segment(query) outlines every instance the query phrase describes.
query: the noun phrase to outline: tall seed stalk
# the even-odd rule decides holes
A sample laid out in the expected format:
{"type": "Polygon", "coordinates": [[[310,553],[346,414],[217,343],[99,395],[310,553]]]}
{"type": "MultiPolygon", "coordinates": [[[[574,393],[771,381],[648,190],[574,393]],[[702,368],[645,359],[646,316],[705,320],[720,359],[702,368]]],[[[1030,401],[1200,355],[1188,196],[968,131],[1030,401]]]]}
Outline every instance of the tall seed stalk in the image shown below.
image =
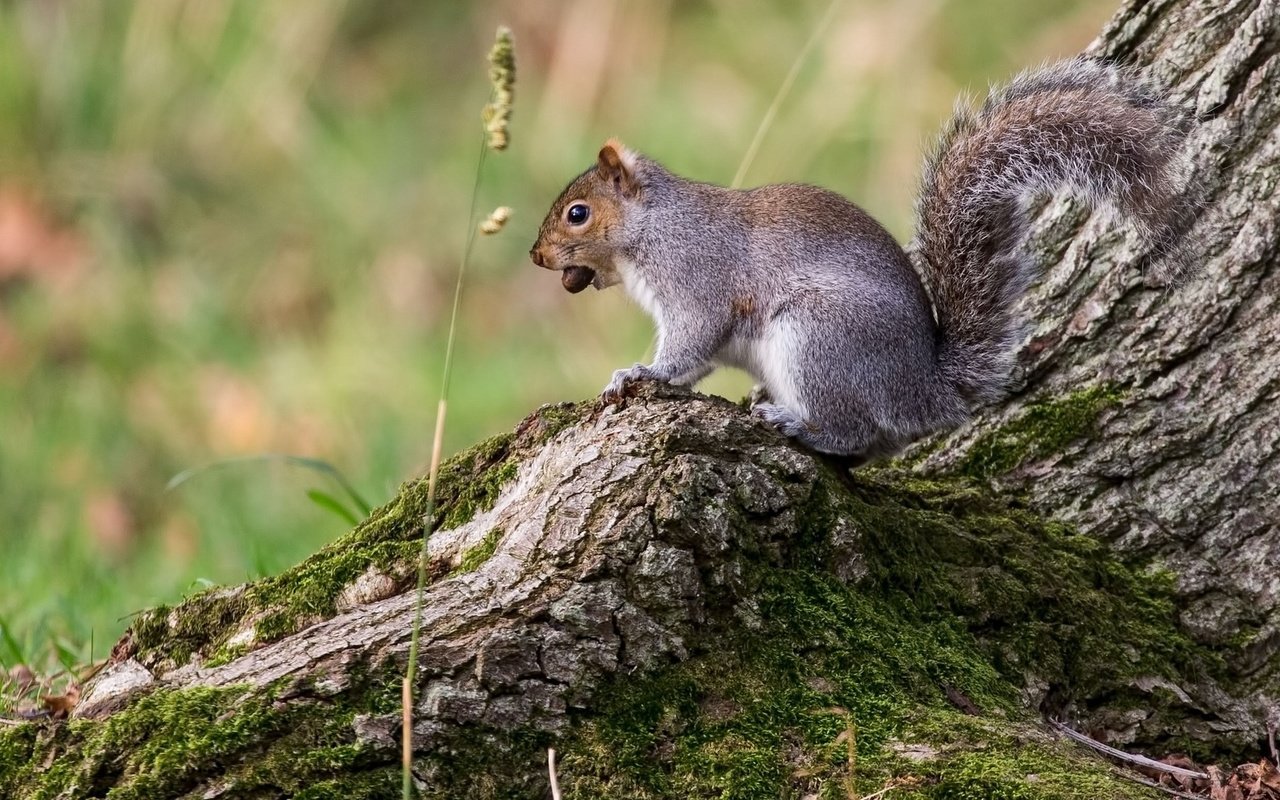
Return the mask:
{"type": "Polygon", "coordinates": [[[448,395],[452,372],[458,317],[467,268],[477,233],[491,234],[499,231],[512,211],[505,206],[497,209],[478,227],[476,221],[479,185],[488,152],[505,150],[509,143],[508,125],[512,109],[515,74],[514,48],[511,30],[500,25],[488,56],[490,85],[490,95],[482,116],[484,127],[474,178],[467,221],[467,237],[457,273],[447,339],[440,395],[438,401],[428,479],[427,506],[417,577],[413,624],[407,667],[402,683],[402,799],[412,799],[412,735],[415,682],[422,617],[422,608],[427,576],[428,539],[435,522],[435,495],[442,450],[448,395]]]}
{"type": "MultiPolygon", "coordinates": [[[[435,423],[428,479],[427,511],[418,567],[413,626],[407,668],[402,683],[402,799],[412,799],[412,731],[414,694],[413,689],[417,666],[423,601],[427,575],[428,538],[434,523],[436,486],[440,462],[460,303],[470,256],[477,233],[492,234],[500,231],[512,212],[505,206],[496,209],[478,227],[475,222],[479,186],[488,151],[504,151],[509,143],[508,125],[514,100],[515,65],[512,35],[508,28],[500,25],[488,57],[491,91],[483,113],[484,130],[474,178],[468,215],[467,237],[457,275],[446,346],[445,360],[435,423]]],[[[732,181],[731,188],[740,187],[780,107],[792,88],[801,68],[832,18],[841,0],[832,0],[825,13],[798,54],[761,121],[732,181]]],[[[549,756],[554,784],[554,751],[549,751],[549,756]]]]}

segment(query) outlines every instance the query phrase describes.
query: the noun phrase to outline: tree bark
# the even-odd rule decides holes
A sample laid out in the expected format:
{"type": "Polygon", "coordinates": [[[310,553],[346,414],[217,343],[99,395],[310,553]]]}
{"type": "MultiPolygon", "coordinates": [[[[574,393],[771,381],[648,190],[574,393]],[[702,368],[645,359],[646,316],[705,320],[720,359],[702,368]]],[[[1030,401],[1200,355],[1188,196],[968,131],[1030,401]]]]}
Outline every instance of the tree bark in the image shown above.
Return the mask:
{"type": "Polygon", "coordinates": [[[1045,205],[1031,242],[1053,266],[1022,305],[1034,327],[1021,350],[1017,390],[957,433],[921,445],[907,462],[849,473],[783,439],[726,401],[653,385],[619,409],[587,403],[542,408],[516,430],[452,459],[441,475],[438,513],[427,521],[424,484],[415,481],[346,537],[279,577],[202,594],[138,616],[74,712],[75,719],[0,728],[0,795],[18,797],[384,797],[398,794],[402,676],[413,631],[418,553],[429,526],[420,662],[414,680],[413,773],[419,794],[431,797],[537,797],[546,794],[545,746],[561,750],[560,782],[571,797],[840,796],[897,786],[895,796],[1139,797],[1143,793],[1038,724],[1047,715],[1158,756],[1184,747],[1204,758],[1250,756],[1280,702],[1280,568],[1277,373],[1277,221],[1280,217],[1280,0],[1155,0],[1126,4],[1090,50],[1138,66],[1204,118],[1194,137],[1196,176],[1210,202],[1194,233],[1203,273],[1177,289],[1146,285],[1133,237],[1063,198],[1045,205]]]}
{"type": "Polygon", "coordinates": [[[1280,316],[1277,312],[1280,238],[1280,2],[1176,2],[1133,2],[1120,11],[1089,50],[1093,55],[1142,65],[1152,80],[1203,119],[1192,140],[1196,183],[1204,187],[1209,205],[1194,232],[1202,272],[1187,285],[1172,290],[1144,285],[1128,242],[1107,221],[1086,219],[1068,203],[1055,203],[1044,214],[1035,240],[1053,267],[1023,305],[1035,328],[1021,350],[1018,393],[948,438],[921,468],[932,475],[966,469],[999,489],[1024,495],[1037,511],[1072,523],[1134,559],[1159,561],[1176,575],[1182,623],[1200,642],[1237,647],[1231,658],[1232,689],[1200,706],[1214,724],[1245,730],[1280,706],[1280,461],[1280,316]],[[1068,437],[1061,436],[1054,410],[1067,413],[1068,437]],[[1080,393],[1086,387],[1105,389],[1109,402],[1080,393]]]}

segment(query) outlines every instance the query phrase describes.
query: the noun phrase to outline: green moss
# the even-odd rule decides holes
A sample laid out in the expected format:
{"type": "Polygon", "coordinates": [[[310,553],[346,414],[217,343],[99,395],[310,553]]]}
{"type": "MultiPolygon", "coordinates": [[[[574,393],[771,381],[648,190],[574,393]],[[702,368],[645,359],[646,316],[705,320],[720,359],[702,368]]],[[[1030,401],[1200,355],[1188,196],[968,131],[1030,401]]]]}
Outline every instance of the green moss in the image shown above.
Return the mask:
{"type": "Polygon", "coordinates": [[[1162,797],[1159,793],[1120,779],[1096,759],[1086,760],[1085,754],[1071,752],[1067,744],[1042,745],[1019,743],[1016,738],[1005,735],[982,750],[966,752],[943,758],[936,766],[917,770],[928,784],[918,796],[946,800],[1135,800],[1162,797]]]}
{"type": "Polygon", "coordinates": [[[245,693],[242,688],[192,690],[183,692],[158,692],[142,699],[133,707],[100,723],[76,721],[66,724],[55,737],[41,743],[26,766],[19,769],[13,785],[39,788],[18,792],[16,797],[46,797],[58,794],[88,794],[84,789],[97,785],[110,785],[126,772],[130,777],[127,787],[117,788],[112,797],[135,798],[166,796],[189,783],[190,771],[206,760],[228,757],[257,737],[276,733],[280,729],[268,722],[269,708],[265,701],[249,699],[237,708],[236,698],[245,693]],[[57,749],[76,747],[79,758],[58,760],[37,776],[35,767],[50,749],[57,749]],[[124,764],[119,762],[114,753],[129,751],[124,764]],[[236,707],[236,714],[225,713],[236,707]]]}
{"type": "MultiPolygon", "coordinates": [[[[372,566],[409,586],[416,571],[427,515],[427,487],[425,479],[406,483],[392,502],[378,509],[351,532],[283,574],[249,585],[243,592],[230,595],[224,590],[210,590],[189,598],[176,607],[159,607],[137,617],[131,630],[135,656],[147,666],[164,670],[187,663],[195,652],[222,664],[246,652],[246,646],[225,647],[226,640],[252,619],[255,644],[275,641],[334,612],[334,602],[342,590],[372,566]]],[[[457,527],[491,506],[501,490],[516,474],[519,454],[548,437],[547,431],[569,424],[578,407],[549,407],[522,424],[527,436],[518,440],[510,434],[496,436],[450,459],[441,467],[437,492],[437,527],[457,527]]],[[[479,552],[469,555],[474,562],[479,552]]]]}
{"type": "Polygon", "coordinates": [[[531,446],[539,446],[548,441],[561,431],[593,412],[599,402],[593,399],[574,403],[561,403],[544,405],[523,421],[517,429],[517,435],[526,441],[531,446]]]}
{"type": "MultiPolygon", "coordinates": [[[[595,690],[587,710],[573,710],[565,735],[555,740],[566,797],[611,798],[845,796],[848,785],[864,796],[897,782],[891,797],[1106,800],[1147,796],[1068,743],[1044,735],[1019,693],[1028,680],[1045,688],[1044,710],[1099,696],[1119,708],[1129,698],[1155,715],[1176,713],[1176,700],[1132,690],[1134,677],[1157,675],[1178,681],[1222,666],[1180,632],[1170,576],[1121,562],[1108,548],[1007,499],[993,498],[972,478],[926,479],[892,468],[862,470],[852,478],[823,466],[784,541],[761,541],[747,512],[730,505],[724,511],[743,535],[735,537],[734,587],[707,588],[705,621],[685,638],[689,659],[655,671],[619,676],[595,690]],[[834,548],[831,533],[838,520],[854,535],[863,579],[853,586],[835,577],[834,562],[851,554],[834,548]],[[925,761],[908,761],[897,748],[903,743],[928,745],[936,754],[925,761]]],[[[394,747],[373,751],[353,741],[354,713],[397,714],[399,681],[391,663],[351,670],[353,686],[339,696],[311,706],[292,686],[288,702],[242,697],[236,689],[156,693],[106,722],[61,724],[40,735],[12,732],[0,734],[0,764],[16,765],[17,778],[3,778],[19,797],[101,794],[114,785],[120,798],[190,790],[207,774],[225,774],[245,796],[394,797],[398,783],[394,747]]],[[[534,730],[499,731],[476,725],[448,733],[419,759],[419,772],[433,776],[422,797],[543,797],[541,766],[551,735],[534,730]]],[[[405,546],[403,565],[414,565],[425,512],[422,484],[411,484],[342,543],[365,554],[349,567],[353,579],[381,546],[405,546]]],[[[501,440],[469,455],[450,476],[449,508],[482,509],[509,476],[520,445],[501,440]],[[491,488],[462,487],[467,474],[491,488]]],[[[292,570],[292,587],[307,579],[317,588],[280,598],[295,613],[323,613],[345,563],[338,552],[292,570]]],[[[175,610],[162,608],[137,620],[134,637],[160,648],[175,610]]],[[[493,555],[503,533],[495,528],[463,555],[458,571],[473,570],[493,555]]],[[[704,489],[687,481],[672,489],[696,508],[704,489]]],[[[243,593],[251,608],[265,597],[270,580],[243,593]]],[[[282,616],[277,633],[299,623],[282,616]]]]}
{"type": "Polygon", "coordinates": [[[863,472],[846,490],[829,474],[817,486],[782,567],[747,567],[763,631],[710,642],[694,659],[646,677],[621,679],[602,689],[603,707],[581,719],[571,742],[562,743],[561,781],[578,796],[606,798],[844,796],[847,780],[865,794],[905,780],[892,797],[1102,799],[1148,797],[1075,747],[1044,736],[1022,704],[1017,688],[1031,676],[1048,684],[1051,704],[1121,689],[1134,677],[1209,669],[1215,664],[1179,631],[1169,576],[1126,567],[1103,545],[1004,501],[989,499],[969,480],[924,480],[891,470],[863,472]],[[837,512],[856,522],[868,577],[854,589],[828,574],[827,533],[837,512]],[[892,748],[895,741],[928,743],[939,753],[925,763],[908,762],[892,748]],[[851,766],[842,733],[856,731],[856,765],[851,766]],[[956,711],[954,698],[963,698],[981,712],[977,719],[956,711]]]}
{"type": "Polygon", "coordinates": [[[432,776],[415,796],[419,800],[539,800],[548,797],[546,774],[547,747],[559,745],[551,734],[529,729],[503,731],[476,724],[467,727],[452,738],[447,746],[434,748],[431,752],[418,757],[415,770],[432,776]]]}
{"type": "Polygon", "coordinates": [[[205,660],[204,666],[210,668],[224,665],[230,663],[251,651],[251,645],[245,644],[222,644],[205,660]]]}
{"type": "Polygon", "coordinates": [[[227,589],[214,587],[188,598],[180,607],[181,611],[169,606],[161,606],[139,614],[131,627],[135,649],[149,659],[149,666],[160,664],[168,666],[182,664],[188,661],[192,654],[207,644],[211,632],[233,630],[235,624],[244,614],[249,604],[242,589],[227,589]]]}
{"type": "Polygon", "coordinates": [[[103,721],[76,721],[60,724],[46,723],[46,734],[38,737],[39,727],[32,724],[0,733],[0,759],[12,748],[18,756],[0,771],[0,789],[15,800],[58,796],[77,797],[101,796],[109,789],[112,800],[127,800],[174,796],[191,791],[213,777],[229,789],[227,796],[292,796],[317,798],[392,797],[399,787],[399,774],[390,761],[355,741],[352,711],[302,702],[278,703],[261,694],[251,695],[242,687],[159,690],[103,721]]]}
{"type": "Polygon", "coordinates": [[[1098,385],[1068,395],[1030,404],[1019,416],[999,429],[985,435],[972,445],[959,469],[965,474],[980,479],[987,479],[1010,471],[1032,458],[1041,458],[1059,452],[1072,441],[1090,434],[1103,410],[1118,405],[1123,395],[1115,386],[1098,385]]]}
{"type": "Polygon", "coordinates": [[[1192,676],[1221,671],[1221,662],[1180,629],[1172,575],[1125,563],[1103,543],[1075,532],[1061,523],[1043,520],[1018,504],[981,495],[964,480],[913,485],[917,493],[905,495],[878,482],[893,484],[899,476],[887,470],[866,475],[869,483],[852,493],[850,509],[864,524],[871,581],[890,602],[915,604],[937,619],[949,617],[982,642],[992,665],[1011,681],[1022,682],[1031,674],[1048,683],[1061,701],[1124,685],[1136,676],[1192,676]]]}
{"type": "Polygon", "coordinates": [[[952,623],[854,591],[835,579],[800,570],[772,572],[760,588],[766,630],[647,677],[618,679],[601,690],[602,706],[581,718],[570,740],[560,743],[560,779],[569,796],[600,798],[720,797],[741,799],[815,795],[843,799],[849,781],[866,795],[896,780],[905,783],[893,797],[1106,799],[1146,797],[1067,743],[1035,734],[1011,686],[987,663],[984,646],[952,623]],[[892,746],[899,741],[931,744],[939,756],[922,764],[905,760],[892,746]],[[948,704],[947,688],[967,696],[985,712],[982,718],[967,717],[948,704]],[[852,731],[857,758],[850,762],[847,738],[852,731]]]}
{"type": "Polygon", "coordinates": [[[898,756],[890,771],[897,777],[915,778],[915,791],[893,796],[939,798],[950,800],[984,800],[991,798],[1018,800],[1136,800],[1163,796],[1117,777],[1103,761],[1063,740],[1051,737],[1038,726],[1007,719],[969,716],[953,709],[935,711],[908,721],[901,742],[928,744],[936,754],[932,758],[914,761],[898,756]]]}
{"type": "Polygon", "coordinates": [[[464,552],[457,567],[450,572],[451,576],[473,572],[486,562],[494,553],[503,535],[503,531],[496,528],[488,532],[481,541],[464,552]]]}
{"type": "Polygon", "coordinates": [[[386,766],[353,776],[315,782],[302,788],[292,795],[293,800],[386,800],[400,797],[401,783],[401,774],[398,766],[386,766]]]}
{"type": "Polygon", "coordinates": [[[165,641],[169,628],[167,619],[170,607],[166,605],[160,605],[139,613],[130,625],[129,634],[132,638],[135,646],[139,651],[146,652],[162,645],[165,641]]]}
{"type": "Polygon", "coordinates": [[[455,528],[471,520],[475,514],[490,509],[501,488],[515,477],[517,469],[516,462],[507,462],[483,474],[473,483],[468,484],[465,491],[461,493],[457,502],[442,519],[441,528],[455,528]]]}
{"type": "Polygon", "coordinates": [[[0,725],[0,797],[11,797],[16,790],[18,776],[27,764],[31,761],[36,742],[37,727],[33,724],[14,727],[0,725]]]}

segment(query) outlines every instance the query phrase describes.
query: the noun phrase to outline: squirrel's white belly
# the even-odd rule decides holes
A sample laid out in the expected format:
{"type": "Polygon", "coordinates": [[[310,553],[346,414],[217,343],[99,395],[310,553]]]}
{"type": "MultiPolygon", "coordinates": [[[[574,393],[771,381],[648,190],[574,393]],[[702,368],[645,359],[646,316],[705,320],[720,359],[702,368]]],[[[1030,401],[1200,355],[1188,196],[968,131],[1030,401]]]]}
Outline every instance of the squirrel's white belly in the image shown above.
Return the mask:
{"type": "Polygon", "coordinates": [[[797,391],[793,371],[800,358],[805,344],[801,329],[785,318],[776,318],[770,321],[760,337],[752,338],[734,336],[717,352],[716,361],[722,364],[743,369],[767,390],[771,401],[789,409],[801,417],[807,416],[807,410],[797,391]]]}

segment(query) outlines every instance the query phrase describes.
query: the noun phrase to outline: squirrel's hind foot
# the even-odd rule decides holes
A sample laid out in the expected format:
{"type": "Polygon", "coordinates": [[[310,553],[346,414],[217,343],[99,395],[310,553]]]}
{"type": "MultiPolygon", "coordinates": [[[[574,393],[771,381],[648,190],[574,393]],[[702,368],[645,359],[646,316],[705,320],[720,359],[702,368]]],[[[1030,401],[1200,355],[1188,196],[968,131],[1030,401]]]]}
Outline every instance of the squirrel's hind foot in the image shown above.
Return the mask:
{"type": "Polygon", "coordinates": [[[746,399],[748,408],[753,409],[759,405],[771,403],[771,397],[766,387],[761,384],[755,384],[746,399]]]}
{"type": "Polygon", "coordinates": [[[794,438],[802,438],[807,434],[811,435],[817,430],[785,407],[777,404],[765,402],[754,402],[751,408],[751,415],[763,420],[785,435],[794,438]]]}
{"type": "Polygon", "coordinates": [[[785,407],[774,403],[758,403],[751,408],[751,415],[768,423],[784,435],[796,439],[809,448],[823,454],[840,457],[841,461],[848,461],[850,468],[859,466],[869,460],[869,441],[868,437],[839,436],[801,418],[785,407]]]}

